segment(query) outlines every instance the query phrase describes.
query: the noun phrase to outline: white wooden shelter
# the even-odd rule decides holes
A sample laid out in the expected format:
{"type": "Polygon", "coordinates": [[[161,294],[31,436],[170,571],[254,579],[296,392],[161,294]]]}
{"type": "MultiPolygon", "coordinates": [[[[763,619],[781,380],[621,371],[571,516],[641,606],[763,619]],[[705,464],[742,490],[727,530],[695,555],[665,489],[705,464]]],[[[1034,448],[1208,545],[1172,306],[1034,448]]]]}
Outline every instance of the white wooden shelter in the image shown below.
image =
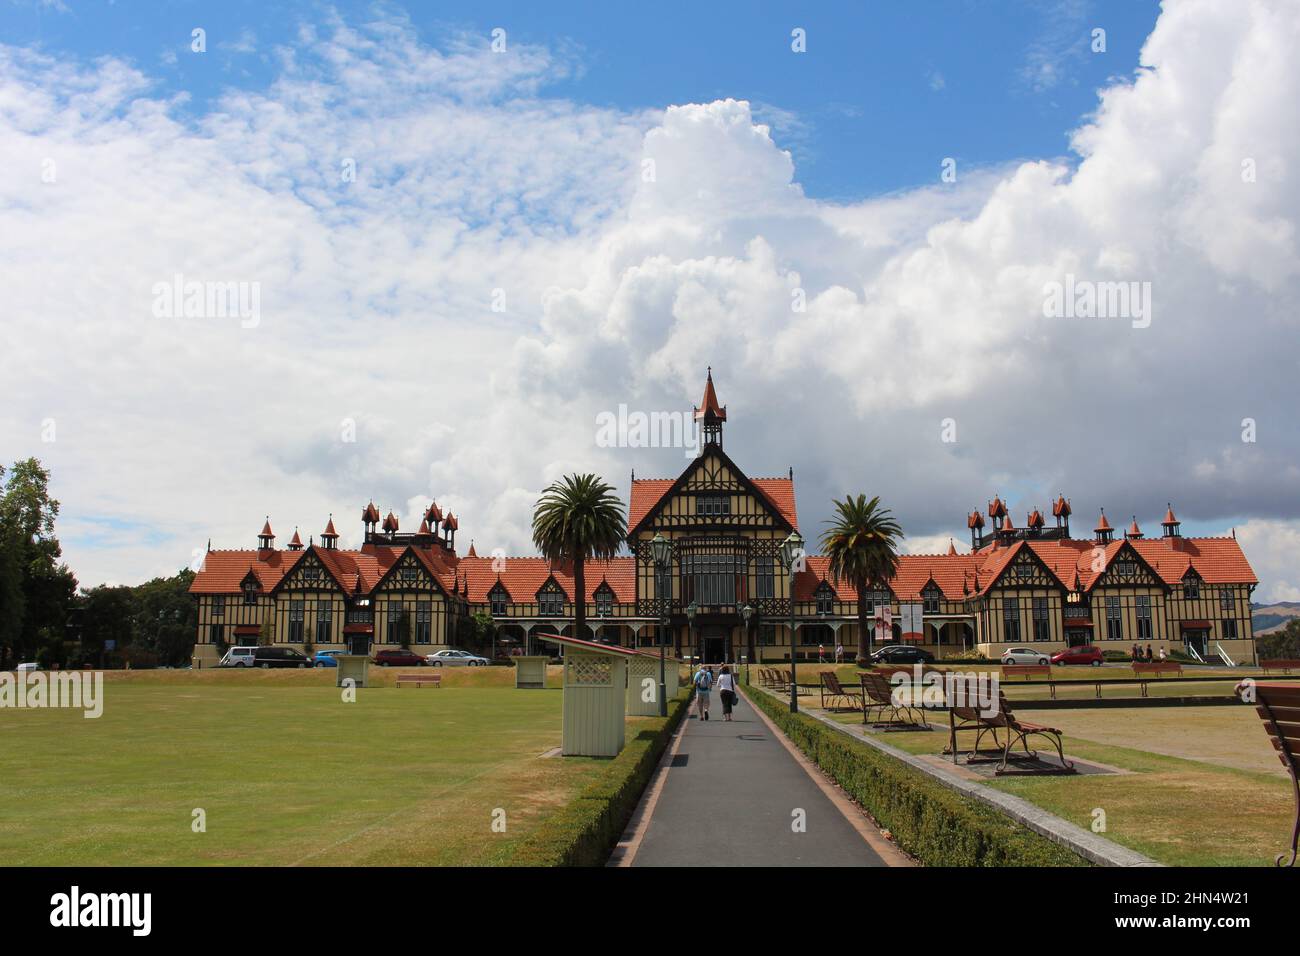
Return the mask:
{"type": "Polygon", "coordinates": [[[564,650],[562,754],[569,755],[612,757],[620,753],[625,741],[627,668],[630,660],[639,656],[634,650],[553,634],[538,634],[538,639],[563,646],[564,650]]]}
{"type": "MultiPolygon", "coordinates": [[[[658,716],[660,712],[658,697],[659,671],[659,655],[657,651],[645,649],[636,651],[636,656],[628,661],[627,700],[627,714],[637,716],[658,716]],[[647,695],[644,681],[648,679],[652,682],[653,694],[647,695]]],[[[666,698],[670,701],[677,695],[680,684],[680,660],[672,656],[666,656],[664,669],[666,698]]]]}
{"type": "Polygon", "coordinates": [[[541,656],[518,656],[513,659],[516,666],[516,689],[545,689],[547,672],[547,667],[550,662],[550,658],[541,656]]]}

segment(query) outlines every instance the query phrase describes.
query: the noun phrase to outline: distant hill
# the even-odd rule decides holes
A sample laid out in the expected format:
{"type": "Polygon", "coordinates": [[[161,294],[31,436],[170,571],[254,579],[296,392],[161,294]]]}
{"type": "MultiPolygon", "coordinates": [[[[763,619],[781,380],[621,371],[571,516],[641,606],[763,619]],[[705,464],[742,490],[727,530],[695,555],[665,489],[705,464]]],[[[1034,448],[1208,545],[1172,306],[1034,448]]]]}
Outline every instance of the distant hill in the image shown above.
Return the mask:
{"type": "Polygon", "coordinates": [[[1278,602],[1268,605],[1251,605],[1253,629],[1256,636],[1282,630],[1291,619],[1300,616],[1300,602],[1278,602]]]}

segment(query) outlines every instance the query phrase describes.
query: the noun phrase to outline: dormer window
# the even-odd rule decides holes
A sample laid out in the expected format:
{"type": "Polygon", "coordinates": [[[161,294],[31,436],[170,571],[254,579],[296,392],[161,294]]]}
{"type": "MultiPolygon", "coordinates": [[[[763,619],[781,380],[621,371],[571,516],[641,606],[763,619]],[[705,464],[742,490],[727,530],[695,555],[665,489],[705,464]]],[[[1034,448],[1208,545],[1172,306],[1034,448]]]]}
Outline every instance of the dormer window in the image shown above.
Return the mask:
{"type": "Polygon", "coordinates": [[[816,609],[817,613],[823,615],[832,613],[835,595],[831,588],[826,582],[822,582],[816,592],[816,609]]]}
{"type": "Polygon", "coordinates": [[[510,598],[504,587],[498,582],[489,593],[490,612],[494,617],[506,615],[510,598]]]}
{"type": "Polygon", "coordinates": [[[941,613],[941,608],[942,594],[938,587],[932,584],[926,587],[922,593],[923,601],[923,613],[927,615],[936,615],[941,613]]]}
{"type": "Polygon", "coordinates": [[[537,594],[540,616],[562,617],[564,613],[564,594],[553,582],[537,594]]]}
{"type": "Polygon", "coordinates": [[[243,585],[244,605],[256,605],[258,596],[258,586],[256,582],[252,580],[246,580],[243,585]]]}
{"type": "Polygon", "coordinates": [[[598,617],[608,617],[613,615],[614,597],[612,590],[605,584],[595,592],[596,613],[598,617]]]}
{"type": "Polygon", "coordinates": [[[1183,592],[1184,599],[1191,600],[1199,599],[1200,595],[1200,578],[1193,571],[1183,578],[1183,592]]]}

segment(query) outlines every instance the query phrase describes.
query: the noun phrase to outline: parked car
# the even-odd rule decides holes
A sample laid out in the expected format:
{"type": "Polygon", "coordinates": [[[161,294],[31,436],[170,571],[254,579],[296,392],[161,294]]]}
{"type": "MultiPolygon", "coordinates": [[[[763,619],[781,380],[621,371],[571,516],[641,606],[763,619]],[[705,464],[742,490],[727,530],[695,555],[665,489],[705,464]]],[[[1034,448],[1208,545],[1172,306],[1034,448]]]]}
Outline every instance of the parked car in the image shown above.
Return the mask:
{"type": "Polygon", "coordinates": [[[337,667],[338,665],[336,658],[345,652],[339,650],[322,650],[316,652],[311,661],[315,667],[337,667]]]}
{"type": "Polygon", "coordinates": [[[41,666],[36,662],[24,662],[18,664],[16,670],[20,672],[29,672],[42,670],[41,666]]]}
{"type": "Polygon", "coordinates": [[[888,645],[877,650],[870,655],[871,662],[878,663],[906,664],[923,663],[934,663],[933,655],[916,646],[910,645],[888,645]]]}
{"type": "Polygon", "coordinates": [[[1096,666],[1100,666],[1104,660],[1102,651],[1094,646],[1085,645],[1066,649],[1055,654],[1051,658],[1051,663],[1060,665],[1081,664],[1096,666]]]}
{"type": "Polygon", "coordinates": [[[253,666],[264,668],[305,668],[311,666],[312,661],[299,651],[291,648],[260,646],[254,649],[253,666]]]}
{"type": "Polygon", "coordinates": [[[1001,664],[1018,664],[1047,665],[1051,663],[1050,659],[1044,652],[1027,647],[1012,647],[1005,650],[1001,656],[1001,664]]]}
{"type": "Polygon", "coordinates": [[[238,647],[231,647],[221,659],[218,666],[223,667],[246,667],[253,666],[254,660],[254,654],[257,648],[242,646],[238,647]]]}
{"type": "Polygon", "coordinates": [[[425,662],[431,666],[486,666],[491,662],[486,658],[474,655],[460,649],[446,649],[425,656],[425,662]]]}
{"type": "Polygon", "coordinates": [[[377,666],[423,666],[427,663],[424,657],[406,649],[385,649],[377,652],[372,660],[377,666]]]}

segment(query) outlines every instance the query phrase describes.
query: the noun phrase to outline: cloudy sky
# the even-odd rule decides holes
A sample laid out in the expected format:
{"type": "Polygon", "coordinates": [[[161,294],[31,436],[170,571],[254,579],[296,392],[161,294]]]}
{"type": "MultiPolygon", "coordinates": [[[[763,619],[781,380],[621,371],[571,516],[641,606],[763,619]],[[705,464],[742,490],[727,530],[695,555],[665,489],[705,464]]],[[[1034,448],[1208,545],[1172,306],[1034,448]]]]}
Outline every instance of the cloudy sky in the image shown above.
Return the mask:
{"type": "Polygon", "coordinates": [[[417,5],[169,5],[147,20],[115,5],[18,1],[0,8],[0,383],[0,458],[38,456],[53,469],[65,554],[84,584],[137,581],[187,565],[203,546],[249,547],[268,513],[279,536],[319,534],[331,512],[351,545],[368,499],[411,524],[431,498],[460,515],[459,542],[527,554],[531,504],[547,482],[575,469],[600,471],[626,496],[630,474],[674,477],[687,463],[682,449],[601,447],[596,417],[607,410],[690,411],[710,364],[729,415],[725,447],[754,477],[795,471],[803,533],[817,535],[834,495],[879,493],[903,520],[913,552],[967,541],[964,514],[999,492],[1017,519],[1064,491],[1085,530],[1103,507],[1115,525],[1135,515],[1150,534],[1171,500],[1188,533],[1238,534],[1262,581],[1258,598],[1300,600],[1300,429],[1296,425],[1300,97],[1300,1],[944,4],[920,20],[892,10],[809,16],[775,5],[658,5],[652,23],[596,8],[541,14],[522,5],[475,5],[434,18],[417,5]],[[1135,283],[1151,292],[1146,318],[1045,316],[1046,291],[1072,276],[1077,283],[1135,283]],[[178,275],[182,282],[235,283],[258,296],[254,318],[167,314],[158,299],[178,275]]]}

